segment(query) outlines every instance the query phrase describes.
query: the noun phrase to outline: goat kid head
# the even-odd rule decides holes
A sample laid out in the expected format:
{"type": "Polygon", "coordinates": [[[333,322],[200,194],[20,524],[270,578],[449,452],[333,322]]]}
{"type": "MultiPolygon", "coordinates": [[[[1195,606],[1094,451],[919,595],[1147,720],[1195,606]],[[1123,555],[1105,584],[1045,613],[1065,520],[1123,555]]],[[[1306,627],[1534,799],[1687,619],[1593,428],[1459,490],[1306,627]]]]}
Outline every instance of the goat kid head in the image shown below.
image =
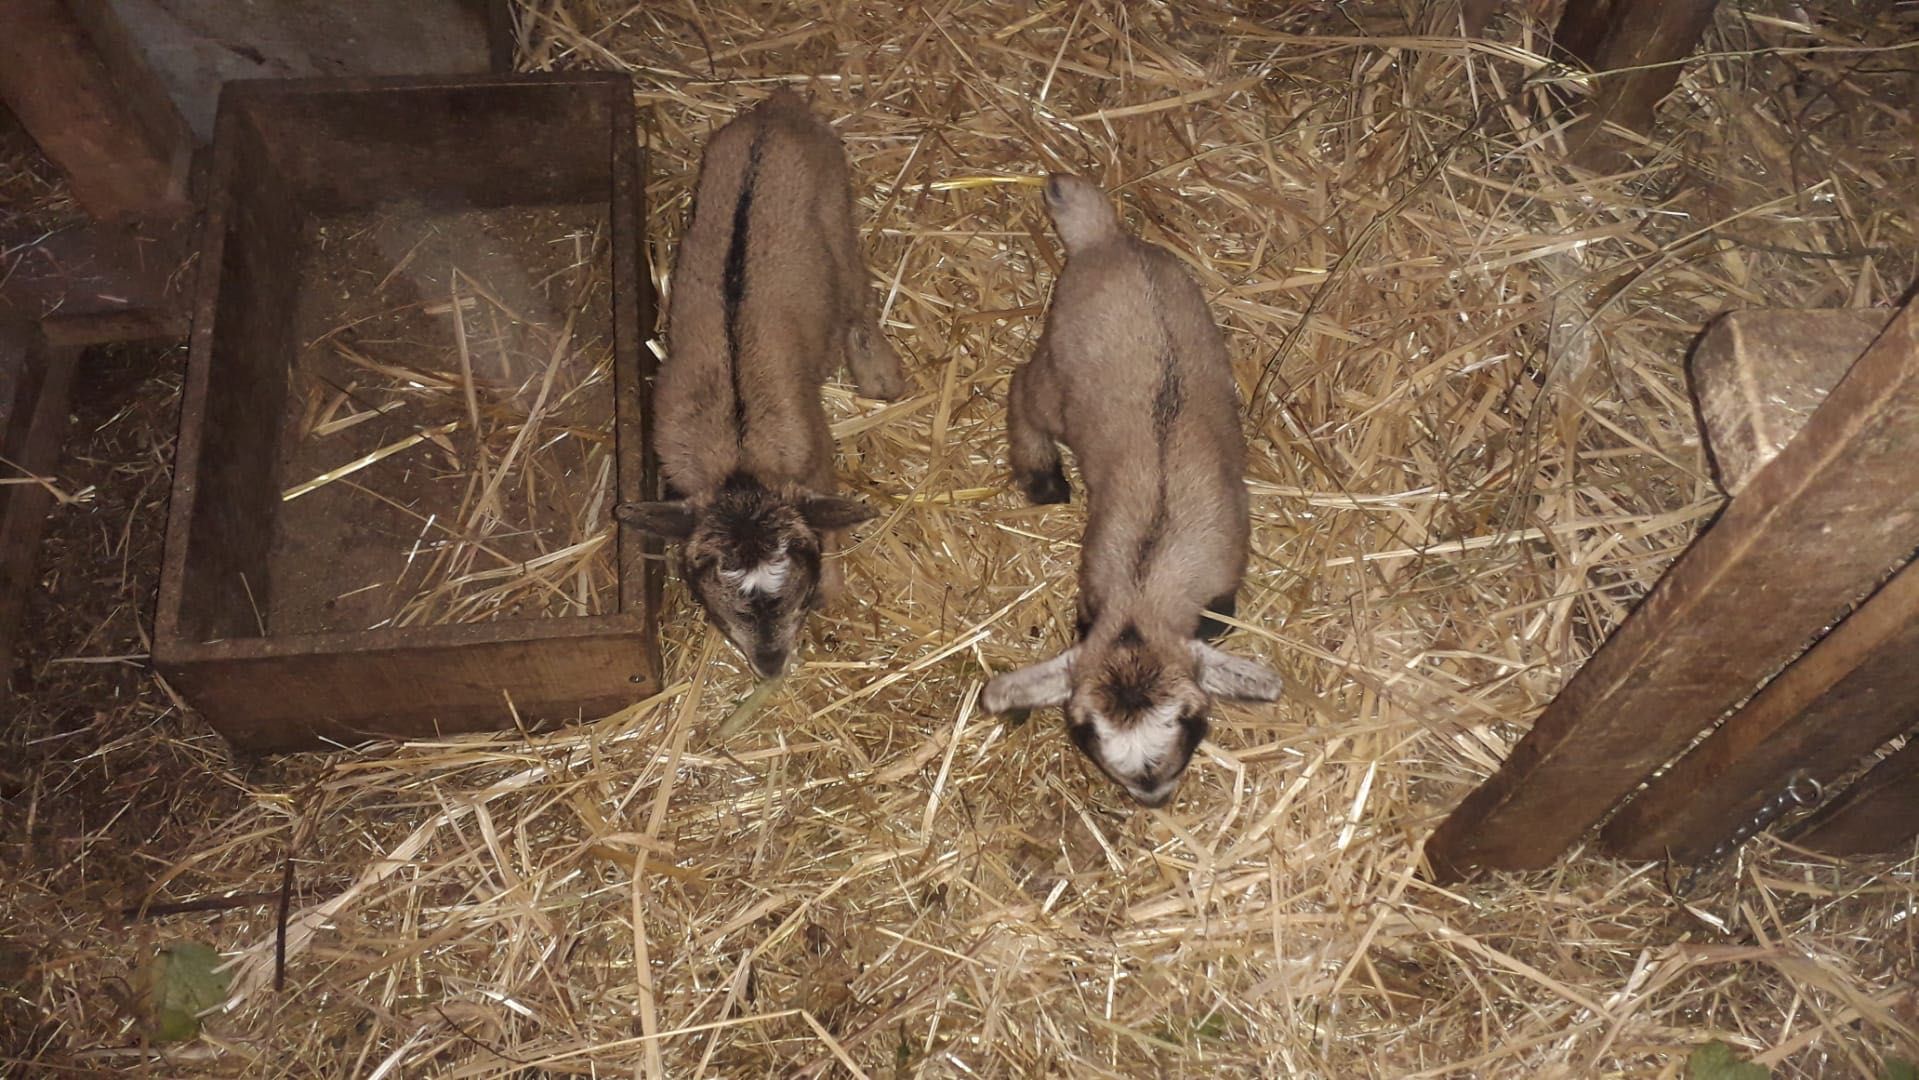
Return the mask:
{"type": "Polygon", "coordinates": [[[1156,808],[1171,800],[1198,744],[1207,736],[1213,701],[1273,701],[1282,693],[1282,678],[1264,665],[1228,653],[1193,637],[1155,646],[1129,626],[1104,640],[1093,636],[1046,661],[999,675],[988,683],[981,700],[985,709],[996,714],[1063,705],[1070,738],[1083,754],[1139,804],[1156,808]]]}
{"type": "Polygon", "coordinates": [[[820,589],[823,535],[869,520],[875,512],[857,501],[798,490],[773,490],[750,478],[736,476],[711,495],[690,499],[619,505],[615,515],[622,523],[681,545],[681,573],[709,620],[736,647],[761,679],[782,674],[795,650],[807,615],[825,601],[820,589]]]}

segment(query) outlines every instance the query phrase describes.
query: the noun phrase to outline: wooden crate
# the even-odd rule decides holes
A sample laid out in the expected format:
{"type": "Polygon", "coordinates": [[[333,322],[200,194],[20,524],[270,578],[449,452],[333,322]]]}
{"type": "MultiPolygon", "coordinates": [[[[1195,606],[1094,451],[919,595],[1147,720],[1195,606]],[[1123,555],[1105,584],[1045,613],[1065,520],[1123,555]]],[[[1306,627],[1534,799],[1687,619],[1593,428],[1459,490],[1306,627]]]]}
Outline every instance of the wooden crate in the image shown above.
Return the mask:
{"type": "MultiPolygon", "coordinates": [[[[285,481],[280,463],[296,342],[292,317],[303,285],[291,254],[310,219],[401,204],[458,210],[604,203],[611,236],[614,494],[621,502],[651,497],[657,488],[644,424],[653,302],[645,261],[642,171],[629,80],[620,75],[569,73],[552,75],[238,82],[227,85],[220,106],[154,646],[155,667],[238,749],[276,751],[358,739],[488,729],[592,717],[657,691],[660,672],[656,625],[661,565],[639,538],[616,528],[617,610],[601,614],[403,628],[276,632],[273,548],[285,481]]],[[[304,546],[321,565],[300,565],[299,576],[327,573],[326,536],[304,546]]]]}

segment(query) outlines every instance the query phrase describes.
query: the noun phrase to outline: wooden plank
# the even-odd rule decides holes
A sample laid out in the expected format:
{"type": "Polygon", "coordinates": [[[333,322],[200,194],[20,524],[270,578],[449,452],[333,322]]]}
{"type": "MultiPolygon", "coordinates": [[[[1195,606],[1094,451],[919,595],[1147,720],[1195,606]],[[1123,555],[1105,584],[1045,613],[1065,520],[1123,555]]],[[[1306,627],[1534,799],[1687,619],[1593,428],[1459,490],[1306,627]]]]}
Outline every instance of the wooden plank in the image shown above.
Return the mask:
{"type": "Polygon", "coordinates": [[[1708,737],[1619,811],[1601,833],[1607,848],[1624,857],[1694,860],[1706,854],[1784,785],[1796,769],[1824,784],[1841,777],[1875,748],[1919,722],[1919,576],[1919,564],[1910,564],[1708,737]]]}
{"type": "Polygon", "coordinates": [[[1595,72],[1620,72],[1598,79],[1579,126],[1569,133],[1568,141],[1578,153],[1609,122],[1641,132],[1650,128],[1655,105],[1676,87],[1683,59],[1692,52],[1711,23],[1716,0],[1569,0],[1554,34],[1557,45],[1595,72]]]}
{"type": "MultiPolygon", "coordinates": [[[[12,466],[0,464],[0,475],[12,481],[25,474],[47,476],[57,468],[68,421],[68,406],[78,351],[49,346],[30,322],[0,320],[0,453],[12,466]]],[[[44,524],[55,502],[51,493],[37,484],[0,483],[0,700],[7,695],[12,673],[14,639],[33,581],[44,524]]]]}
{"type": "Polygon", "coordinates": [[[600,717],[658,691],[660,669],[649,619],[614,615],[354,633],[338,633],[194,644],[175,638],[156,644],[154,663],[167,680],[238,751],[264,753],[321,748],[328,743],[351,745],[373,737],[408,738],[466,731],[511,730],[517,720],[530,729],[600,717]]]}
{"type": "Polygon", "coordinates": [[[1833,390],[1802,431],[1693,544],[1543,713],[1494,776],[1467,797],[1430,839],[1425,852],[1436,875],[1455,878],[1476,868],[1522,869],[1546,866],[1659,766],[1781,668],[1919,545],[1919,310],[1908,304],[1833,390]]]}
{"type": "Polygon", "coordinates": [[[1809,817],[1791,839],[1807,848],[1837,855],[1857,855],[1906,852],[1919,838],[1919,732],[1907,744],[1878,763],[1845,792],[1809,817]]]}
{"type": "Polygon", "coordinates": [[[130,87],[98,51],[79,21],[61,0],[0,0],[0,96],[42,149],[70,178],[75,198],[93,216],[106,219],[129,213],[182,211],[186,206],[186,179],[192,145],[173,141],[176,131],[154,124],[159,111],[150,89],[130,87]]]}
{"type": "MultiPolygon", "coordinates": [[[[1919,567],[1908,567],[1612,818],[1601,835],[1606,846],[1621,857],[1697,860],[1733,831],[1799,770],[1824,784],[1842,775],[1863,756],[1919,718],[1919,667],[1907,660],[1919,646],[1919,567]]],[[[1799,432],[1805,422],[1890,318],[1889,310],[1729,312],[1701,342],[1691,360],[1691,374],[1702,423],[1724,487],[1736,493],[1799,432]]]]}
{"type": "Polygon", "coordinates": [[[1837,310],[1762,310],[1729,312],[1694,352],[1689,366],[1695,401],[1721,486],[1735,496],[1758,470],[1777,456],[1892,317],[1888,309],[1841,309],[1837,310]]]}
{"type": "Polygon", "coordinates": [[[107,71],[117,100],[155,147],[167,154],[175,167],[186,170],[194,144],[193,133],[157,69],[151,63],[137,25],[130,25],[124,16],[127,9],[126,0],[59,0],[107,71]]]}
{"type": "Polygon", "coordinates": [[[119,35],[129,39],[145,65],[155,72],[163,97],[181,114],[194,142],[210,144],[222,85],[238,79],[460,74],[510,71],[513,59],[512,18],[505,0],[325,0],[64,0],[78,12],[97,44],[119,35]]]}
{"type": "Polygon", "coordinates": [[[141,340],[184,340],[189,327],[197,222],[188,214],[79,225],[47,233],[0,232],[0,316],[38,320],[49,342],[58,345],[88,345],[141,340]]]}

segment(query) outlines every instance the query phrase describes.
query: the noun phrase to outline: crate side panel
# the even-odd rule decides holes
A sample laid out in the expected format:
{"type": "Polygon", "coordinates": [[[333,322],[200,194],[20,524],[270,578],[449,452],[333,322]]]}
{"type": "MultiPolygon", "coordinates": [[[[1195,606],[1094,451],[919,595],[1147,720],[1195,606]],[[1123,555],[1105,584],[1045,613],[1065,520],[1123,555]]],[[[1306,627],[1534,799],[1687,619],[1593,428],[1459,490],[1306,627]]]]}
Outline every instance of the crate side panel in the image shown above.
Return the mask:
{"type": "Polygon", "coordinates": [[[362,88],[244,94],[250,124],[261,133],[273,166],[303,203],[316,212],[357,211],[395,200],[418,202],[435,209],[605,200],[610,180],[606,149],[613,97],[592,87],[558,82],[448,84],[396,89],[371,81],[362,88]]]}
{"type": "Polygon", "coordinates": [[[280,410],[285,399],[293,306],[299,284],[289,253],[300,232],[301,210],[265,163],[265,149],[251,130],[237,125],[233,168],[225,185],[211,196],[222,205],[216,219],[224,223],[218,265],[209,269],[218,281],[211,337],[196,340],[190,363],[206,368],[203,392],[190,393],[185,402],[198,433],[197,467],[180,616],[180,633],[194,641],[257,635],[270,602],[267,557],[277,505],[275,464],[280,410]]]}
{"type": "Polygon", "coordinates": [[[220,733],[244,751],[277,751],[320,748],[327,741],[344,742],[514,728],[516,713],[528,726],[593,718],[658,691],[658,674],[637,634],[612,633],[537,641],[497,640],[420,648],[406,647],[269,656],[163,658],[162,672],[220,733]]]}

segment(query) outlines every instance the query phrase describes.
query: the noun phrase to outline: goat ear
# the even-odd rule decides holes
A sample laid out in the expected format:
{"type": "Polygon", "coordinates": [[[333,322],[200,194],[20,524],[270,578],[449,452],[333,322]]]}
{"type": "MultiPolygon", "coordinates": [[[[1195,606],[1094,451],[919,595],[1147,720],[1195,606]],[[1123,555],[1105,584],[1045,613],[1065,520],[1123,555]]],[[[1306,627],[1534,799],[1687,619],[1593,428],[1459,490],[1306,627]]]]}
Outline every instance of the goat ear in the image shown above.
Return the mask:
{"type": "Polygon", "coordinates": [[[1204,691],[1219,698],[1235,701],[1275,701],[1281,696],[1284,684],[1280,675],[1264,665],[1252,660],[1232,655],[1204,642],[1195,640],[1190,645],[1197,667],[1197,682],[1204,691]]]}
{"type": "Polygon", "coordinates": [[[877,511],[855,500],[834,496],[809,495],[802,498],[799,504],[799,512],[808,525],[819,531],[836,531],[864,522],[876,516],[877,511]]]}
{"type": "Polygon", "coordinates": [[[616,506],[614,516],[620,522],[644,532],[675,541],[683,541],[691,535],[696,523],[696,514],[684,500],[658,502],[623,503],[616,506]]]}
{"type": "Polygon", "coordinates": [[[982,694],[981,703],[988,713],[1001,714],[1064,704],[1070,695],[1072,669],[1078,650],[1076,645],[1046,661],[1001,674],[989,681],[982,694]]]}

